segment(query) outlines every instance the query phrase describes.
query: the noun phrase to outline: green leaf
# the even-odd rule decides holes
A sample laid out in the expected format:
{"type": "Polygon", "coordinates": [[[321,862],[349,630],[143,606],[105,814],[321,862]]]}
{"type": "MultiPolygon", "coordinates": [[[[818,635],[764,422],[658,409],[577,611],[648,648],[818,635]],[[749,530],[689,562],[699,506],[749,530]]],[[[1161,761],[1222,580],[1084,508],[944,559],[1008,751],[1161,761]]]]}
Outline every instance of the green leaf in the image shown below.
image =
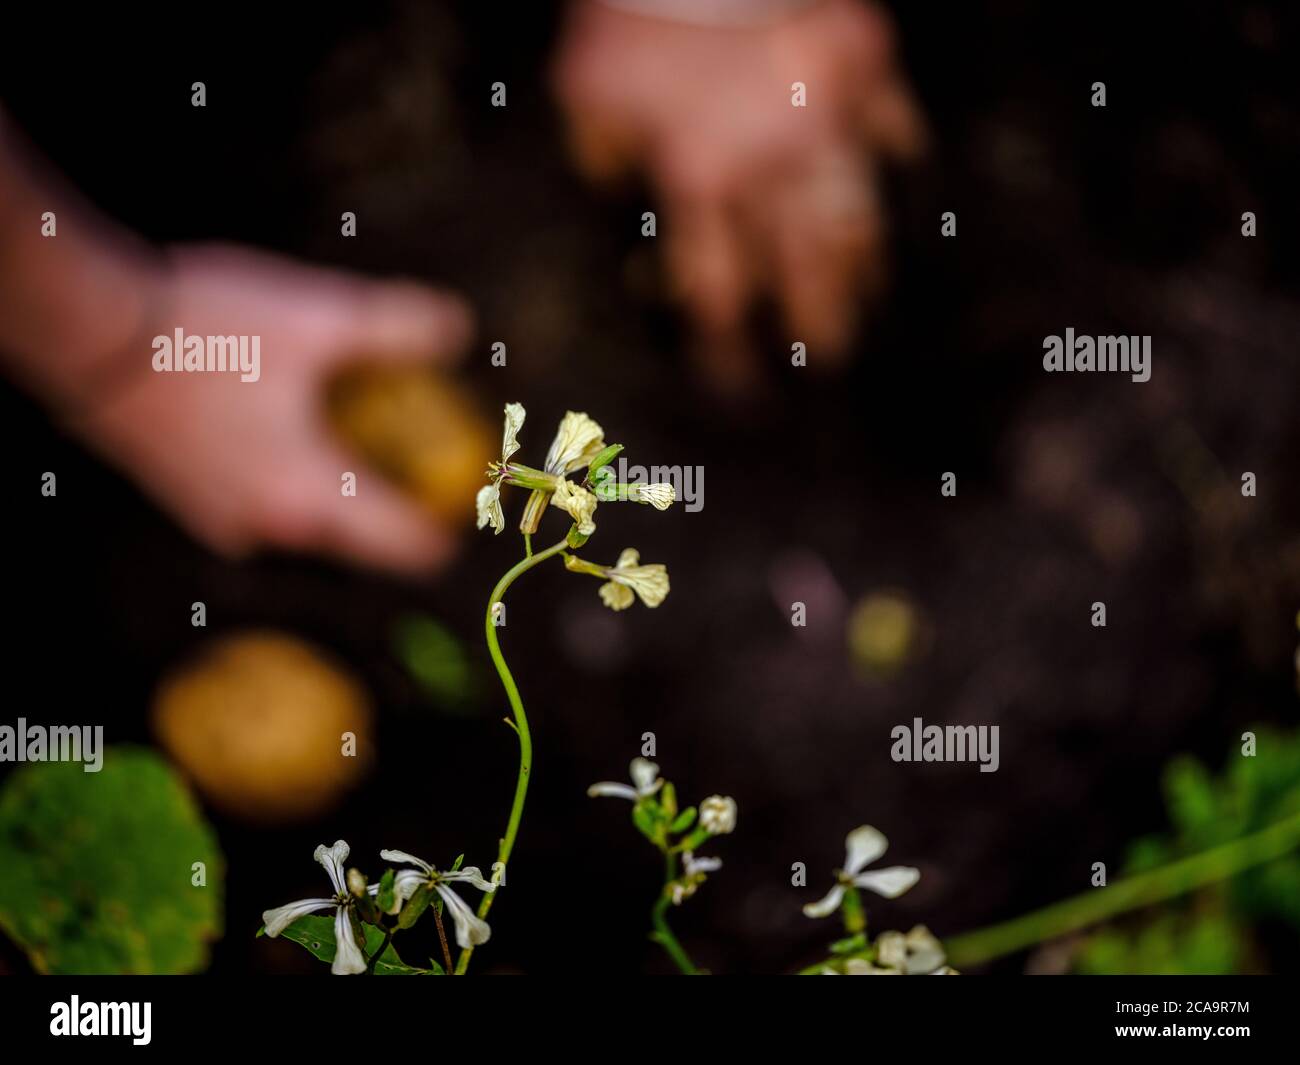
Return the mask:
{"type": "Polygon", "coordinates": [[[393,907],[395,900],[394,884],[395,878],[395,871],[390,867],[384,873],[380,881],[376,899],[378,909],[383,913],[388,913],[393,907]]]}
{"type": "Polygon", "coordinates": [[[679,814],[670,827],[671,832],[675,834],[682,833],[691,827],[695,820],[697,815],[697,808],[692,806],[685,809],[679,814]]]}
{"type": "Polygon", "coordinates": [[[664,818],[671,820],[676,818],[678,811],[675,789],[671,782],[665,782],[660,795],[660,800],[664,818]]]}
{"type": "MultiPolygon", "coordinates": [[[[332,963],[337,947],[334,931],[334,917],[309,915],[298,919],[281,933],[281,937],[303,946],[319,960],[332,963]]],[[[445,975],[444,970],[434,962],[434,968],[428,970],[411,967],[402,962],[391,942],[375,966],[375,975],[445,975]]],[[[364,929],[365,935],[365,954],[369,959],[384,940],[384,932],[375,926],[365,925],[364,929]]]]}
{"type": "Polygon", "coordinates": [[[23,949],[38,972],[58,974],[179,974],[200,971],[208,962],[208,944],[221,935],[224,862],[214,834],[187,788],[168,764],[149,749],[112,746],[104,751],[101,771],[87,774],[79,762],[35,763],[16,770],[0,792],[0,928],[23,949]],[[206,886],[194,886],[196,862],[204,863],[206,886]]]}
{"type": "Polygon", "coordinates": [[[404,617],[394,626],[393,643],[395,654],[428,699],[442,709],[463,714],[473,702],[477,693],[470,660],[458,638],[447,628],[431,617],[417,614],[404,617]]]}
{"type": "Polygon", "coordinates": [[[830,946],[831,953],[838,954],[851,954],[865,950],[868,945],[867,939],[864,933],[857,934],[837,941],[830,946]]]}
{"type": "Polygon", "coordinates": [[[433,893],[427,886],[421,885],[404,905],[398,919],[398,928],[405,929],[412,927],[418,920],[428,906],[433,893]]]}

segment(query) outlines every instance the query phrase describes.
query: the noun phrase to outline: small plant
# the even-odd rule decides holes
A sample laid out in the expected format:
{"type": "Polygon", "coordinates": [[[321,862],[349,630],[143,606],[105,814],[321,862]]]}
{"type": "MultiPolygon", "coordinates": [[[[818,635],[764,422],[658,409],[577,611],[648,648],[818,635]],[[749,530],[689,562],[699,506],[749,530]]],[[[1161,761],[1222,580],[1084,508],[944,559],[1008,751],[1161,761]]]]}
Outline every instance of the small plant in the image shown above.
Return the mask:
{"type": "MultiPolygon", "coordinates": [[[[532,771],[532,739],[523,701],[501,650],[497,631],[505,622],[505,595],[517,579],[552,558],[560,558],[568,571],[600,578],[599,597],[611,610],[622,611],[639,600],[652,609],[665,601],[671,586],[663,564],[643,564],[635,548],[624,549],[612,565],[599,564],[577,556],[596,531],[595,513],[600,503],[632,501],[665,510],[676,498],[672,484],[615,484],[607,468],[624,446],[606,444],[602,427],[585,413],[567,412],[540,468],[515,461],[526,413],[522,404],[506,404],[500,460],[491,462],[476,501],[478,527],[504,532],[503,486],[515,486],[529,491],[520,525],[525,556],[500,578],[489,597],[485,619],[485,640],[513,712],[507,722],[519,738],[519,765],[514,796],[489,880],[477,867],[462,867],[463,855],[443,869],[404,851],[382,850],[379,858],[406,868],[389,867],[372,883],[358,869],[346,867],[351,851],[346,841],[316,848],[315,856],[328,873],[334,893],[265,911],[263,933],[298,941],[339,974],[465,974],[475,949],[491,938],[487,915],[506,878],[507,866],[517,840],[532,771]],[[442,948],[443,960],[430,959],[429,968],[408,967],[395,952],[393,936],[414,926],[426,912],[432,914],[442,948]],[[565,536],[542,550],[533,551],[532,540],[550,507],[563,512],[571,522],[565,536]],[[459,953],[453,965],[443,918],[449,912],[459,953]],[[468,887],[483,893],[475,910],[457,890],[468,887]],[[331,918],[315,915],[333,909],[331,918]]],[[[713,865],[679,850],[668,855],[670,878],[681,899],[692,893],[713,865]],[[679,852],[685,861],[680,872],[675,868],[679,852]]],[[[705,839],[734,827],[735,811],[708,800],[700,807],[700,825],[688,839],[705,839]]],[[[668,817],[661,800],[652,808],[638,804],[643,816],[682,822],[686,811],[668,817]]],[[[668,825],[655,825],[667,847],[668,825]]]]}

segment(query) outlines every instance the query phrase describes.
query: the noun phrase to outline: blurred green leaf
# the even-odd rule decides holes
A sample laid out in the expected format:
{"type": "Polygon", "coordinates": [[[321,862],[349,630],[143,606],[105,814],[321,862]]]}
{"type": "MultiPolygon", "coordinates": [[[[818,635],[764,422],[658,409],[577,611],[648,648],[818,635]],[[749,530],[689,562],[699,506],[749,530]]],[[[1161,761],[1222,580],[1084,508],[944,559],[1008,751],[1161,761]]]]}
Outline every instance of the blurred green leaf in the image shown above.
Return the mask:
{"type": "Polygon", "coordinates": [[[23,948],[37,971],[60,974],[176,974],[200,971],[208,962],[208,944],[221,935],[224,864],[215,835],[176,772],[154,752],[142,748],[110,747],[104,752],[102,770],[89,774],[76,762],[37,763],[20,768],[8,779],[0,796],[0,927],[23,948]],[[195,862],[204,862],[206,886],[193,885],[195,862]]]}
{"type": "Polygon", "coordinates": [[[430,616],[412,614],[399,619],[393,629],[393,643],[395,654],[426,697],[442,709],[463,713],[474,701],[476,694],[474,675],[463,645],[451,631],[430,616]]]}
{"type": "MultiPolygon", "coordinates": [[[[1208,888],[1138,919],[1105,928],[1091,937],[1076,962],[1077,970],[1092,973],[1204,973],[1239,972],[1252,961],[1252,928],[1259,923],[1281,920],[1300,930],[1300,854],[1294,854],[1246,871],[1223,884],[1208,888]]],[[[1300,734],[1256,729],[1256,754],[1245,757],[1237,744],[1230,750],[1227,767],[1216,777],[1192,757],[1180,756],[1169,763],[1162,780],[1172,829],[1167,834],[1139,839],[1129,847],[1124,873],[1140,873],[1230,842],[1282,820],[1300,810],[1300,734]]]]}

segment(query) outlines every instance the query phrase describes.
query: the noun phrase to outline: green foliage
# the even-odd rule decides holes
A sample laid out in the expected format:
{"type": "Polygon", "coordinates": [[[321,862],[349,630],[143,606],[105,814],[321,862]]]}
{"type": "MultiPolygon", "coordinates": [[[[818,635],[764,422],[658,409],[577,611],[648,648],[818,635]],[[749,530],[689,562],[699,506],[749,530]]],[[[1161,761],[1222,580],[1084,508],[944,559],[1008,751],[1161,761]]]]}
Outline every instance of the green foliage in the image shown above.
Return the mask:
{"type": "Polygon", "coordinates": [[[200,971],[208,961],[208,944],[221,934],[223,861],[214,833],[176,773],[152,751],[114,746],[105,752],[101,771],[87,774],[79,762],[34,763],[17,770],[0,793],[0,926],[25,952],[38,972],[61,974],[176,974],[200,971]],[[205,863],[206,886],[192,885],[194,862],[205,863]]]}
{"type": "Polygon", "coordinates": [[[412,614],[400,619],[393,629],[393,644],[396,655],[428,699],[441,709],[457,713],[466,713],[476,698],[475,678],[465,649],[455,635],[432,617],[412,614]]]}
{"type": "Polygon", "coordinates": [[[1094,975],[1214,975],[1238,973],[1246,962],[1245,944],[1249,938],[1249,930],[1224,913],[1212,911],[1189,914],[1162,911],[1130,932],[1116,928],[1106,928],[1091,938],[1076,964],[1077,972],[1094,975]]]}
{"type": "MultiPolygon", "coordinates": [[[[1240,972],[1252,964],[1250,927],[1264,921],[1282,921],[1300,930],[1300,854],[1293,854],[1243,872],[1225,883],[1199,891],[1180,904],[1172,904],[1138,922],[1106,928],[1091,938],[1078,961],[1079,971],[1095,973],[1205,973],[1240,972]]],[[[1141,873],[1230,842],[1267,827],[1300,810],[1300,735],[1257,730],[1257,754],[1248,757],[1233,749],[1226,768],[1217,778],[1193,757],[1174,758],[1165,771],[1163,784],[1172,831],[1138,840],[1129,847],[1124,873],[1141,873]]]]}
{"type": "MultiPolygon", "coordinates": [[[[333,916],[308,915],[298,919],[281,933],[281,937],[301,945],[321,961],[332,962],[337,948],[333,916]]],[[[403,963],[391,942],[375,965],[375,975],[445,975],[443,967],[431,959],[429,969],[415,968],[403,963]]],[[[384,941],[384,932],[374,925],[364,925],[365,941],[365,954],[369,959],[384,941]]]]}

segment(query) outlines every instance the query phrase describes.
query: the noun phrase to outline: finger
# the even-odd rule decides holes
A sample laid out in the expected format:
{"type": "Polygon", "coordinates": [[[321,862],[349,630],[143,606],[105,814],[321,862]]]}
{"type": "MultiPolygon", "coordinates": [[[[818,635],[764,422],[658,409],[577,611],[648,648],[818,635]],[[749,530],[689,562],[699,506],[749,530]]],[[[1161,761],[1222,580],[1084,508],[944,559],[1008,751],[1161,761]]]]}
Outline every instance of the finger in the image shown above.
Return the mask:
{"type": "Polygon", "coordinates": [[[447,563],[454,553],[455,544],[451,535],[430,517],[368,470],[360,470],[358,474],[357,496],[340,498],[338,504],[332,507],[320,529],[317,547],[324,552],[349,561],[396,573],[415,576],[434,572],[447,563]]]}
{"type": "Polygon", "coordinates": [[[454,540],[446,530],[386,482],[382,476],[328,445],[322,445],[317,456],[296,464],[293,477],[267,503],[257,523],[262,538],[271,545],[290,550],[315,552],[395,573],[415,576],[437,570],[454,554],[454,540]],[[355,474],[355,494],[343,495],[343,473],[355,474]]]}
{"type": "Polygon", "coordinates": [[[861,113],[862,123],[867,145],[874,152],[882,157],[900,162],[913,162],[924,154],[928,140],[926,126],[919,107],[897,73],[892,70],[863,94],[861,113]]]}
{"type": "Polygon", "coordinates": [[[445,363],[454,361],[463,353],[474,332],[473,316],[468,304],[459,296],[412,282],[393,281],[389,282],[367,282],[359,289],[343,347],[350,358],[361,355],[386,361],[434,361],[445,363]]]}
{"type": "Polygon", "coordinates": [[[848,349],[864,306],[880,287],[884,272],[881,224],[874,188],[863,165],[848,158],[827,158],[813,171],[787,183],[773,196],[770,211],[771,256],[775,294],[791,337],[807,344],[815,366],[839,361],[848,349]]]}

